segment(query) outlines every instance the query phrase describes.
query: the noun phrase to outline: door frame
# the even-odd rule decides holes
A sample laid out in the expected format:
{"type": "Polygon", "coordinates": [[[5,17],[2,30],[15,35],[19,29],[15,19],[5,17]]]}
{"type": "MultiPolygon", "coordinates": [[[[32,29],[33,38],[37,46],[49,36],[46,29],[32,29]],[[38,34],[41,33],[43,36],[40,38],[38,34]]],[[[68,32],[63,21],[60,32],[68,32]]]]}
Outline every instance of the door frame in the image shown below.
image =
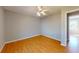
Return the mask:
{"type": "Polygon", "coordinates": [[[74,12],[79,11],[79,8],[75,9],[65,12],[67,13],[65,13],[66,17],[65,15],[66,21],[66,25],[65,23],[66,27],[65,26],[66,33],[66,43],[65,41],[66,45],[67,46],[68,46],[69,38],[69,25],[68,14],[74,12]]]}

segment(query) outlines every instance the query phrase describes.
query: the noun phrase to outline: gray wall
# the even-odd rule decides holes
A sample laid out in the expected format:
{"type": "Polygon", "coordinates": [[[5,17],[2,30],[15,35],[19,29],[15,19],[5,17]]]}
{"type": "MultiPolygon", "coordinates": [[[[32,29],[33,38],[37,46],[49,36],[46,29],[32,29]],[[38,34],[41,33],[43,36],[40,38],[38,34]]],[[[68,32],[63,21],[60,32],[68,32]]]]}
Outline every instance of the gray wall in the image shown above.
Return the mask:
{"type": "Polygon", "coordinates": [[[61,40],[61,12],[60,12],[58,13],[57,13],[53,15],[46,18],[44,18],[40,21],[42,21],[42,34],[47,36],[51,36],[50,37],[58,39],[60,42],[61,40]]]}
{"type": "Polygon", "coordinates": [[[0,6],[0,48],[2,48],[4,40],[4,13],[2,8],[0,6]]]}
{"type": "Polygon", "coordinates": [[[79,11],[79,7],[75,7],[71,6],[73,7],[66,7],[62,8],[61,12],[51,15],[53,16],[49,16],[47,17],[42,19],[42,26],[41,24],[42,28],[42,34],[48,36],[52,38],[56,38],[57,40],[62,41],[60,42],[64,45],[66,45],[67,35],[67,28],[66,24],[67,26],[66,13],[67,13],[73,10],[78,9],[79,11]]]}
{"type": "Polygon", "coordinates": [[[41,31],[40,28],[41,30],[40,25],[40,20],[38,18],[30,17],[32,16],[23,15],[16,13],[8,11],[5,11],[5,42],[14,40],[18,39],[25,38],[35,35],[37,35],[41,33],[41,31]]]}

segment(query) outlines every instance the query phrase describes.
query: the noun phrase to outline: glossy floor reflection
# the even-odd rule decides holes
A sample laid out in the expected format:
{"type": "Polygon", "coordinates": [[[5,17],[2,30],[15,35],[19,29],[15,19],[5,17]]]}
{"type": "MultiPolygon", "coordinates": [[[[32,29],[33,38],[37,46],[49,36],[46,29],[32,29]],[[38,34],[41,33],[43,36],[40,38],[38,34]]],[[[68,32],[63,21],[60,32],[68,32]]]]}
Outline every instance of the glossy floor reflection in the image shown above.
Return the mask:
{"type": "Polygon", "coordinates": [[[77,35],[70,35],[68,47],[69,47],[69,52],[73,52],[78,53],[79,51],[79,36],[77,35]]]}

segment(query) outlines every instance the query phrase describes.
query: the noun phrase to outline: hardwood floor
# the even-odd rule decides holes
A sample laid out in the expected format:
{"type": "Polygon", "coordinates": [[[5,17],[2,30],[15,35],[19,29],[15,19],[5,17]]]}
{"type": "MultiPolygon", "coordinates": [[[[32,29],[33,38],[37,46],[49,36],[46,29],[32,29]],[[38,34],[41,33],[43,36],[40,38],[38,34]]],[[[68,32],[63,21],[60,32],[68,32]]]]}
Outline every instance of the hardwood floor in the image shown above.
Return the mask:
{"type": "Polygon", "coordinates": [[[14,42],[9,43],[5,45],[1,52],[4,53],[53,53],[51,52],[56,53],[61,53],[68,52],[68,49],[65,47],[61,45],[59,44],[61,44],[60,41],[55,40],[41,35],[34,37],[22,40],[14,42]]]}

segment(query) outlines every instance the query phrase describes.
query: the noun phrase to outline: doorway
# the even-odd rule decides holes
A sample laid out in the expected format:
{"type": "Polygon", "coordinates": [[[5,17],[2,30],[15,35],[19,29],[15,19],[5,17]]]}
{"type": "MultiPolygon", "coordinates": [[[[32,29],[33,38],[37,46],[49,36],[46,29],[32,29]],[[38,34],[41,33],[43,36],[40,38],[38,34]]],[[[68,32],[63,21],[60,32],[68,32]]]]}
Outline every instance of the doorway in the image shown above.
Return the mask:
{"type": "Polygon", "coordinates": [[[75,52],[79,52],[79,11],[74,11],[76,12],[67,13],[67,46],[69,47],[70,51],[75,52]]]}

